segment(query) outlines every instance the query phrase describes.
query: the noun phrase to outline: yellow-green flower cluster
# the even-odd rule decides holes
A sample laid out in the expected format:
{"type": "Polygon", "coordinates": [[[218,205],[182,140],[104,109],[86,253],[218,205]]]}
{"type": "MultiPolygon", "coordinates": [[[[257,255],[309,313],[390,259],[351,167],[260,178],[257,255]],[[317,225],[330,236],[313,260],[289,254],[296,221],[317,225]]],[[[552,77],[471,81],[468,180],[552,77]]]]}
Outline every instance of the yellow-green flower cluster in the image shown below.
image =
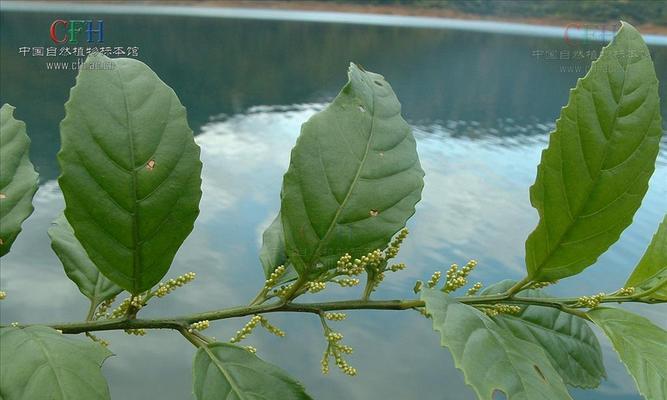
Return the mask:
{"type": "Polygon", "coordinates": [[[242,329],[237,331],[234,337],[233,336],[230,340],[231,343],[236,343],[248,337],[259,323],[262,321],[262,317],[259,315],[254,315],[246,325],[242,329]]]}
{"type": "Polygon", "coordinates": [[[545,281],[541,282],[535,282],[530,285],[530,289],[541,289],[554,284],[558,282],[556,281],[545,281]]]}
{"type": "Polygon", "coordinates": [[[259,324],[263,327],[268,331],[273,334],[280,337],[285,337],[285,332],[271,324],[266,318],[260,315],[254,315],[248,323],[240,330],[236,332],[235,336],[230,339],[230,343],[236,343],[248,337],[259,324]]]}
{"type": "Polygon", "coordinates": [[[433,288],[439,283],[441,276],[441,272],[439,271],[435,271],[432,275],[430,279],[428,280],[426,284],[429,288],[433,288]]]}
{"type": "Polygon", "coordinates": [[[263,327],[268,331],[273,334],[279,337],[283,337],[285,336],[285,332],[270,323],[265,317],[261,316],[260,322],[262,326],[263,327]]]}
{"type": "Polygon", "coordinates": [[[325,336],[328,343],[327,348],[324,353],[321,363],[323,375],[329,373],[329,361],[330,357],[334,358],[337,367],[344,373],[350,376],[354,376],[357,374],[357,370],[349,365],[343,357],[343,354],[352,354],[354,349],[350,346],[339,343],[343,338],[342,334],[337,332],[329,331],[325,336]]]}
{"type": "Polygon", "coordinates": [[[402,229],[385,250],[384,255],[385,253],[385,259],[388,260],[394,258],[398,253],[403,242],[409,233],[408,228],[402,229]]]}
{"type": "Polygon", "coordinates": [[[467,283],[467,278],[471,271],[477,266],[477,262],[475,260],[470,260],[461,270],[457,264],[452,264],[447,272],[446,277],[446,284],[442,290],[447,293],[452,292],[466,285],[467,283]]]}
{"type": "Polygon", "coordinates": [[[0,300],[4,300],[5,299],[7,295],[6,296],[6,292],[2,291],[0,291],[0,300]]]}
{"type": "Polygon", "coordinates": [[[424,283],[420,280],[419,280],[417,281],[416,281],[413,289],[414,293],[418,293],[422,290],[423,284],[424,283]]]}
{"type": "Polygon", "coordinates": [[[328,320],[335,321],[341,321],[345,319],[346,319],[347,315],[344,313],[333,312],[329,312],[324,314],[324,318],[328,320]]]}
{"type": "Polygon", "coordinates": [[[109,317],[108,311],[111,306],[114,302],[115,302],[116,298],[115,296],[111,298],[106,300],[101,303],[100,304],[97,309],[94,316],[94,319],[107,318],[109,317]]]}
{"type": "Polygon", "coordinates": [[[311,281],[306,283],[305,287],[308,292],[312,293],[316,293],[321,291],[325,289],[326,287],[326,282],[316,281],[311,281]]]}
{"type": "Polygon", "coordinates": [[[361,264],[361,259],[356,259],[353,261],[350,254],[346,253],[337,261],[337,271],[341,274],[345,275],[354,276],[361,274],[364,270],[364,266],[361,264]]]}
{"type": "Polygon", "coordinates": [[[402,270],[406,268],[406,264],[402,263],[397,263],[399,264],[394,264],[388,269],[391,270],[393,272],[397,272],[402,270]]]}
{"type": "Polygon", "coordinates": [[[256,354],[257,353],[257,349],[255,347],[251,346],[245,346],[245,349],[249,352],[253,354],[256,354]]]}
{"type": "Polygon", "coordinates": [[[625,287],[620,289],[619,290],[617,293],[619,296],[630,296],[634,294],[636,290],[634,287],[625,287]]]}
{"type": "Polygon", "coordinates": [[[476,294],[481,290],[482,286],[483,286],[481,282],[478,282],[468,289],[467,294],[468,296],[472,296],[476,294]]]}
{"type": "Polygon", "coordinates": [[[281,266],[276,267],[269,277],[265,282],[264,289],[268,290],[275,286],[281,276],[285,273],[286,269],[287,268],[283,265],[279,265],[281,266]]]}
{"type": "Polygon", "coordinates": [[[126,333],[131,335],[142,336],[146,335],[146,330],[142,329],[125,329],[125,331],[126,333]]]}
{"type": "Polygon", "coordinates": [[[201,320],[203,321],[198,321],[191,324],[190,325],[188,331],[192,332],[194,330],[202,331],[206,329],[210,326],[210,321],[208,320],[201,320]]]}
{"type": "Polygon", "coordinates": [[[273,290],[273,294],[279,297],[282,297],[292,288],[293,284],[294,283],[290,283],[290,284],[281,285],[280,287],[273,290]]]}
{"type": "Polygon", "coordinates": [[[360,279],[356,278],[345,278],[341,279],[333,280],[332,282],[336,283],[342,287],[350,287],[359,285],[360,281],[360,279]]]}
{"type": "Polygon", "coordinates": [[[111,312],[109,317],[112,319],[119,318],[125,315],[127,312],[132,302],[132,297],[127,297],[129,298],[126,298],[111,312]]]}
{"type": "Polygon", "coordinates": [[[594,308],[598,306],[603,298],[605,297],[605,293],[599,293],[592,296],[583,296],[577,299],[577,301],[573,307],[579,307],[594,308]]]}
{"type": "Polygon", "coordinates": [[[176,289],[176,288],[181,287],[195,279],[196,275],[194,272],[189,272],[174,279],[171,279],[165,283],[162,282],[158,284],[158,288],[155,295],[160,298],[165,296],[176,289]]]}
{"type": "Polygon", "coordinates": [[[357,259],[352,260],[352,257],[347,253],[340,258],[337,263],[337,270],[339,274],[353,276],[359,275],[367,268],[376,268],[386,260],[382,252],[378,249],[377,249],[357,259]]]}
{"type": "Polygon", "coordinates": [[[96,314],[97,317],[107,316],[112,319],[124,317],[127,313],[131,306],[134,310],[138,310],[142,308],[144,304],[144,301],[140,294],[140,296],[133,296],[125,298],[110,314],[106,312],[112,303],[116,299],[110,299],[100,305],[100,310],[96,314]]]}

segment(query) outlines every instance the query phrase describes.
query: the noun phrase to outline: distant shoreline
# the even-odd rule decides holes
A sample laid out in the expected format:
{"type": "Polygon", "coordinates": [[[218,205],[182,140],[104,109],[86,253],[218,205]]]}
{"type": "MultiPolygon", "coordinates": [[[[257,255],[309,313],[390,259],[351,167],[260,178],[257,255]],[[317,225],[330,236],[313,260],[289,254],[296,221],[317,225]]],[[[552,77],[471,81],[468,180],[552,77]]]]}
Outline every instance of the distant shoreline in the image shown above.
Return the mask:
{"type": "MultiPolygon", "coordinates": [[[[119,0],[114,1],[94,0],[84,0],[80,2],[93,3],[120,3],[174,5],[186,5],[197,7],[246,8],[256,8],[282,10],[324,11],[362,13],[401,16],[435,17],[466,20],[475,20],[518,23],[541,26],[560,27],[565,27],[571,24],[587,25],[592,27],[613,26],[619,21],[609,21],[605,24],[600,22],[591,22],[584,19],[575,20],[556,17],[517,17],[493,16],[460,12],[455,10],[398,5],[376,5],[296,0],[298,1],[274,0],[202,0],[196,1],[174,0],[145,0],[141,1],[119,0]]],[[[667,26],[651,24],[635,24],[634,26],[641,32],[645,34],[652,34],[667,35],[667,26]]]]}

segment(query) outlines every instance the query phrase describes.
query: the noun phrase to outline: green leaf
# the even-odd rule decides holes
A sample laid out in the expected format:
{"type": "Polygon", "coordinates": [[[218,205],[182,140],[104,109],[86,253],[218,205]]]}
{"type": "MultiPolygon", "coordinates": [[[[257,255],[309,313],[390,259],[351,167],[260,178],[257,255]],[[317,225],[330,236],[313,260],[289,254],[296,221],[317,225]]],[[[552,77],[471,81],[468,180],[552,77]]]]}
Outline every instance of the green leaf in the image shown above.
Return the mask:
{"type": "Polygon", "coordinates": [[[201,166],[199,151],[187,122],[185,110],[172,90],[146,65],[134,59],[111,59],[94,52],[84,63],[66,105],[66,117],[61,123],[62,148],[58,155],[62,173],[59,180],[66,202],[65,215],[74,229],[75,235],[93,262],[106,277],[133,294],[138,294],[152,287],[166,274],[179,247],[191,231],[199,211],[201,166]]]}
{"type": "Polygon", "coordinates": [[[101,274],[96,266],[90,259],[84,249],[74,235],[74,231],[62,213],[52,224],[48,231],[49,236],[51,239],[51,246],[63,265],[66,274],[78,287],[82,294],[90,300],[94,308],[104,301],[109,299],[120,293],[123,289],[109,280],[101,274]]]}
{"type": "Polygon", "coordinates": [[[627,287],[635,287],[642,291],[650,291],[650,297],[667,301],[667,215],[665,215],[649,246],[625,285],[627,287]]]}
{"type": "Polygon", "coordinates": [[[347,252],[356,257],[386,246],[393,235],[404,226],[409,217],[414,213],[416,203],[420,200],[424,173],[421,168],[416,150],[416,144],[410,128],[400,115],[400,104],[388,82],[380,75],[365,71],[352,63],[348,71],[349,81],[331,104],[306,122],[292,151],[290,165],[283,181],[281,211],[288,257],[300,274],[308,274],[320,263],[326,268],[332,268],[340,257],[347,252]]]}
{"type": "Polygon", "coordinates": [[[105,359],[113,354],[100,345],[88,340],[71,339],[52,329],[44,326],[32,326],[24,328],[0,328],[0,391],[4,400],[48,399],[53,400],[110,400],[108,387],[100,368],[105,359]]]}
{"type": "Polygon", "coordinates": [[[193,366],[193,380],[195,399],[200,400],[239,399],[283,399],[288,400],[311,399],[301,384],[290,377],[279,368],[260,359],[256,356],[243,348],[234,345],[223,343],[214,343],[198,349],[193,366]]]}
{"type": "Polygon", "coordinates": [[[466,381],[474,390],[480,400],[491,400],[496,392],[503,392],[509,400],[548,400],[571,399],[561,377],[553,367],[543,349],[533,343],[514,336],[511,331],[496,323],[484,313],[472,307],[459,302],[439,290],[431,289],[422,289],[421,299],[425,301],[427,313],[432,317],[434,330],[440,332],[442,346],[449,348],[457,367],[463,371],[466,381]]]}
{"type": "Polygon", "coordinates": [[[14,107],[5,103],[0,109],[0,257],[8,253],[17,236],[21,230],[21,224],[33,211],[32,199],[38,187],[38,175],[29,159],[30,140],[26,133],[25,122],[14,119],[13,115],[14,107]]]}
{"type": "Polygon", "coordinates": [[[535,183],[530,189],[531,203],[538,211],[540,218],[538,226],[529,236],[526,243],[526,263],[529,277],[536,281],[550,281],[577,274],[590,265],[619,238],[622,231],[629,225],[647,190],[649,179],[653,172],[662,130],[658,93],[658,83],[649,52],[640,34],[630,24],[624,23],[613,41],[604,49],[587,74],[570,93],[569,102],[562,110],[547,149],[543,151],[535,183]]]}
{"type": "MultiPolygon", "coordinates": [[[[522,307],[522,312],[514,315],[501,314],[492,318],[496,323],[509,331],[516,337],[542,347],[553,366],[566,383],[573,386],[585,388],[593,388],[598,386],[605,375],[601,349],[596,336],[585,320],[554,308],[533,306],[522,307]]],[[[514,285],[515,281],[505,280],[492,285],[481,291],[479,295],[489,295],[503,293],[514,285]]],[[[540,290],[527,290],[521,292],[521,297],[549,298],[547,294],[540,290]]]]}
{"type": "Polygon", "coordinates": [[[596,308],[588,312],[589,317],[602,328],[611,341],[621,360],[635,380],[639,391],[647,400],[658,400],[667,398],[667,332],[654,324],[646,318],[618,308],[596,308]]]}
{"type": "Polygon", "coordinates": [[[286,271],[276,283],[279,284],[293,280],[297,278],[297,274],[292,264],[288,262],[285,247],[285,242],[284,235],[280,213],[278,214],[269,227],[264,231],[262,245],[259,256],[264,270],[265,276],[268,279],[273,271],[280,265],[286,265],[286,271]]]}

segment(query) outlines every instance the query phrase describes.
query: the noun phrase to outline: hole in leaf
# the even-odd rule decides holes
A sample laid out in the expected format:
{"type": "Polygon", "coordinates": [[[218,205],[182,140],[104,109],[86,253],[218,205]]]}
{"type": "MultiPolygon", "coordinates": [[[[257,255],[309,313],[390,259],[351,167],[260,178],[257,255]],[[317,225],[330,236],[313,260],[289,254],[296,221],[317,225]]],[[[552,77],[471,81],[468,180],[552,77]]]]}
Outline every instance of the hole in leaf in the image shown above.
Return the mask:
{"type": "Polygon", "coordinates": [[[546,378],[540,369],[537,365],[533,365],[534,368],[538,374],[546,384],[547,381],[546,378]]]}
{"type": "Polygon", "coordinates": [[[4,243],[3,239],[1,237],[0,239],[0,245],[3,245],[4,243]]]}
{"type": "Polygon", "coordinates": [[[507,399],[507,395],[501,390],[499,389],[495,389],[492,394],[492,399],[495,400],[505,400],[507,399]]]}
{"type": "Polygon", "coordinates": [[[151,159],[146,165],[146,170],[147,168],[150,172],[151,171],[155,168],[155,164],[156,164],[155,160],[151,159]]]}
{"type": "Polygon", "coordinates": [[[379,155],[381,157],[385,156],[384,155],[384,152],[380,152],[379,155]]]}
{"type": "Polygon", "coordinates": [[[370,215],[370,216],[374,217],[379,215],[379,211],[376,209],[371,209],[369,213],[370,215]]]}
{"type": "Polygon", "coordinates": [[[4,199],[8,197],[3,193],[0,193],[0,199],[4,199]]]}
{"type": "Polygon", "coordinates": [[[358,106],[359,109],[362,113],[366,111],[364,107],[361,105],[358,106]]]}
{"type": "Polygon", "coordinates": [[[377,85],[382,87],[384,85],[379,81],[375,80],[374,83],[377,85]]]}

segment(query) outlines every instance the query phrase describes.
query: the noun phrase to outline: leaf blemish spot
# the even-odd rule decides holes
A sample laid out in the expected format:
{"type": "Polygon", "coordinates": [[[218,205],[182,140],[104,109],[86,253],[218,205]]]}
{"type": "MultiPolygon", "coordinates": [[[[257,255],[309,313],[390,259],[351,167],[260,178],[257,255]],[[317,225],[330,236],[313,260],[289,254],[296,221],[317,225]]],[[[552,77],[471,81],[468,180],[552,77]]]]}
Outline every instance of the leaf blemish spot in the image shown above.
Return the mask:
{"type": "Polygon", "coordinates": [[[6,199],[7,197],[4,193],[0,193],[0,199],[6,199]]]}
{"type": "Polygon", "coordinates": [[[149,169],[147,170],[152,171],[154,169],[156,162],[155,164],[155,160],[151,159],[146,165],[146,169],[149,169]]]}
{"type": "Polygon", "coordinates": [[[358,106],[359,109],[362,113],[366,111],[364,107],[361,105],[358,106]]]}
{"type": "Polygon", "coordinates": [[[370,216],[374,217],[379,215],[379,211],[376,209],[371,209],[369,212],[370,216]]]}
{"type": "Polygon", "coordinates": [[[546,378],[540,369],[537,365],[533,365],[534,368],[538,374],[546,384],[547,381],[546,378]]]}
{"type": "Polygon", "coordinates": [[[376,80],[373,82],[377,85],[382,87],[383,85],[382,83],[376,80]]]}

